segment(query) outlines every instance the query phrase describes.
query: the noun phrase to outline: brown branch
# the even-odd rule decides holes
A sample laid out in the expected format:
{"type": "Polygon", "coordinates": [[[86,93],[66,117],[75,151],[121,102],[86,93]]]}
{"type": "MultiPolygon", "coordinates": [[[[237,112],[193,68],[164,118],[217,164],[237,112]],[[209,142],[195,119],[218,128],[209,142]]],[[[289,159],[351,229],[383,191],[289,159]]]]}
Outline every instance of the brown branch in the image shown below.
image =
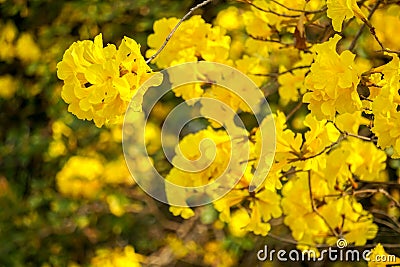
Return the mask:
{"type": "Polygon", "coordinates": [[[259,10],[264,12],[273,14],[278,16],[290,18],[298,18],[301,16],[299,15],[293,15],[281,14],[270,9],[265,9],[260,7],[256,5],[250,0],[241,0],[243,1],[237,0],[240,2],[244,2],[250,5],[259,10]]]}
{"type": "Polygon", "coordinates": [[[341,130],[336,124],[337,123],[332,122],[335,127],[342,135],[345,140],[348,136],[357,138],[362,140],[369,141],[373,141],[374,139],[374,137],[368,137],[356,134],[351,133],[346,131],[341,130]]]}
{"type": "Polygon", "coordinates": [[[286,117],[286,120],[288,120],[301,108],[304,103],[301,101],[299,101],[297,105],[290,111],[286,117]]]}
{"type": "MultiPolygon", "coordinates": [[[[338,140],[334,142],[330,145],[326,147],[321,151],[318,153],[308,157],[301,157],[294,159],[289,159],[288,162],[290,163],[298,161],[303,161],[314,158],[323,154],[323,153],[327,153],[336,145],[340,143],[344,138],[342,134],[338,139],[338,140]]],[[[296,156],[298,156],[297,154],[296,156]]]]}
{"type": "Polygon", "coordinates": [[[356,180],[358,183],[373,184],[384,186],[397,187],[399,187],[400,189],[400,183],[396,182],[389,182],[373,181],[368,181],[357,179],[356,180]]]}
{"type": "Polygon", "coordinates": [[[375,29],[371,23],[369,21],[374,13],[377,9],[379,6],[381,2],[381,0],[377,0],[377,1],[371,10],[366,20],[364,17],[362,20],[364,23],[359,30],[356,35],[354,39],[350,45],[349,48],[350,51],[353,51],[357,41],[361,35],[366,25],[369,28],[370,32],[381,48],[382,49],[375,52],[384,52],[400,54],[400,51],[393,50],[385,48],[385,47],[376,34],[375,29]]]}

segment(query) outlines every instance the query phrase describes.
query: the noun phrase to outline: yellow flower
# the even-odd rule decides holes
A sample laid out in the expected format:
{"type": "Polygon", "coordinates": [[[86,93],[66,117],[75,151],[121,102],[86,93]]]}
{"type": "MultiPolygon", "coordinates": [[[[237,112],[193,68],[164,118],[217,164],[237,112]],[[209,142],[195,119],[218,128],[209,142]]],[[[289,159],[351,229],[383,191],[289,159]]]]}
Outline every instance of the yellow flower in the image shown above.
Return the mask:
{"type": "Polygon", "coordinates": [[[387,180],[387,176],[381,175],[379,174],[386,169],[386,153],[375,146],[375,144],[357,139],[353,139],[349,144],[342,144],[342,146],[348,146],[345,148],[351,151],[350,155],[347,160],[348,165],[350,165],[350,169],[354,174],[358,176],[360,180],[369,181],[373,181],[384,182],[387,180]]]}
{"type": "Polygon", "coordinates": [[[220,11],[217,16],[214,22],[214,24],[224,28],[230,31],[237,30],[243,26],[242,15],[241,17],[240,11],[237,7],[231,6],[226,9],[220,11]]]}
{"type": "Polygon", "coordinates": [[[150,70],[140,52],[140,46],[133,40],[125,36],[117,50],[114,44],[103,47],[102,34],[95,37],[94,42],[89,40],[75,42],[65,52],[62,61],[57,64],[58,69],[57,74],[60,79],[65,81],[62,91],[62,97],[67,104],[69,104],[68,110],[81,119],[93,120],[97,127],[101,127],[104,123],[116,121],[124,114],[128,104],[134,94],[146,79],[150,77],[150,70]]]}
{"type": "Polygon", "coordinates": [[[271,228],[270,224],[268,223],[270,219],[279,217],[282,215],[282,211],[280,207],[280,197],[276,192],[274,187],[270,191],[268,184],[269,174],[263,185],[258,188],[255,192],[250,193],[248,189],[252,178],[251,171],[252,166],[249,166],[245,174],[233,190],[232,190],[223,197],[213,202],[215,209],[220,212],[220,220],[228,223],[233,234],[239,235],[243,235],[246,231],[250,231],[258,235],[266,236],[271,228]],[[234,211],[231,215],[231,211],[239,207],[239,211],[234,211]],[[240,222],[234,222],[238,219],[240,218],[240,222]]]}
{"type": "Polygon", "coordinates": [[[358,110],[363,106],[357,92],[357,86],[360,80],[360,72],[354,62],[355,55],[347,50],[338,55],[336,51],[336,46],[341,37],[336,35],[326,42],[315,46],[315,51],[314,62],[311,66],[311,72],[305,79],[306,87],[312,91],[305,94],[302,102],[309,103],[308,107],[315,116],[319,119],[333,119],[336,113],[352,113],[358,110]]]}
{"type": "MultiPolygon", "coordinates": [[[[172,168],[166,178],[170,182],[176,185],[187,187],[194,187],[206,185],[214,181],[223,174],[229,163],[231,156],[231,145],[230,138],[225,131],[216,131],[210,127],[196,133],[187,135],[180,141],[179,145],[175,148],[176,154],[172,160],[173,166],[180,166],[172,168]]],[[[193,217],[194,213],[189,207],[177,207],[171,206],[170,211],[176,216],[180,215],[185,218],[193,217]]],[[[182,201],[189,201],[184,194],[176,195],[167,185],[166,190],[167,198],[169,199],[181,197],[182,201]]]]}
{"type": "Polygon", "coordinates": [[[238,237],[242,237],[246,235],[248,231],[246,228],[250,222],[250,217],[246,209],[242,208],[238,208],[240,209],[234,211],[231,216],[231,220],[228,226],[231,234],[238,237]]]}
{"type": "Polygon", "coordinates": [[[356,0],[327,0],[327,16],[332,19],[332,23],[334,30],[340,32],[342,29],[342,24],[344,20],[348,20],[355,16],[363,20],[367,20],[365,16],[358,6],[356,0]]]}
{"type": "Polygon", "coordinates": [[[180,216],[185,219],[188,219],[194,216],[195,214],[193,210],[191,208],[187,207],[180,207],[170,206],[169,211],[175,216],[180,216]]]}
{"type": "Polygon", "coordinates": [[[316,168],[319,166],[325,166],[325,159],[324,155],[316,156],[329,146],[336,142],[340,134],[339,132],[332,123],[325,120],[317,120],[312,114],[308,114],[303,122],[310,130],[305,133],[303,138],[300,134],[296,134],[289,129],[287,130],[286,119],[283,113],[278,112],[275,121],[277,137],[276,155],[275,158],[276,162],[283,164],[287,164],[282,167],[284,171],[289,170],[292,166],[301,169],[311,169],[316,168]]]}
{"type": "Polygon", "coordinates": [[[361,111],[358,112],[341,114],[337,116],[336,119],[335,123],[336,125],[341,131],[354,134],[358,134],[358,132],[360,125],[369,125],[369,120],[363,117],[362,116],[361,111]]]}

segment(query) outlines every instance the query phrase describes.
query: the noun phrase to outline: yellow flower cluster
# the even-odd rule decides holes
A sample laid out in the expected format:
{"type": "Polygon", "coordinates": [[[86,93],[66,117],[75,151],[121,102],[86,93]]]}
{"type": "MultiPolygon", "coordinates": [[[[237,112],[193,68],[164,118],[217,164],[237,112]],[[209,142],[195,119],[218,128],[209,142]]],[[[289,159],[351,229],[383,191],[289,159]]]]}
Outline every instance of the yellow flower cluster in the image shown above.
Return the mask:
{"type": "Polygon", "coordinates": [[[228,251],[224,247],[224,246],[223,242],[213,241],[207,243],[204,247],[204,255],[203,259],[204,263],[208,266],[217,267],[226,267],[237,266],[238,262],[237,263],[237,258],[232,252],[228,251]]]}
{"type": "MultiPolygon", "coordinates": [[[[228,165],[231,157],[231,141],[229,135],[224,131],[216,131],[210,127],[193,134],[189,134],[183,138],[176,149],[177,154],[173,159],[173,164],[183,167],[188,166],[184,169],[192,170],[194,168],[201,171],[191,172],[176,168],[172,168],[166,178],[169,181],[177,185],[193,187],[205,185],[213,181],[217,178],[224,172],[228,165]],[[193,163],[187,163],[187,161],[196,161],[193,163]]],[[[185,218],[189,218],[195,214],[190,208],[183,208],[171,206],[170,210],[175,216],[180,215],[185,218]]],[[[175,194],[169,192],[167,187],[166,194],[170,197],[175,197],[175,194]]]]}
{"type": "Polygon", "coordinates": [[[69,104],[68,111],[74,114],[81,119],[93,120],[97,127],[101,127],[104,123],[116,121],[124,114],[128,104],[133,95],[144,81],[150,77],[150,70],[140,52],[140,46],[132,39],[124,37],[118,49],[112,43],[103,48],[102,34],[98,34],[93,41],[86,40],[73,43],[65,52],[62,61],[57,64],[58,69],[57,74],[60,79],[64,81],[64,85],[62,89],[62,97],[65,102],[69,104]]]}
{"type": "Polygon", "coordinates": [[[282,112],[278,112],[275,120],[275,124],[277,132],[277,142],[275,159],[278,163],[283,164],[283,170],[288,170],[292,166],[300,169],[305,168],[306,170],[316,168],[319,166],[325,166],[325,161],[324,157],[316,157],[332,144],[338,140],[340,134],[339,132],[332,123],[325,120],[318,121],[310,114],[305,117],[304,124],[310,129],[304,135],[296,134],[291,130],[287,128],[286,119],[282,112]]]}
{"type": "Polygon", "coordinates": [[[382,67],[383,79],[377,83],[382,87],[379,94],[376,97],[372,105],[372,109],[374,116],[374,125],[372,130],[378,138],[378,146],[385,148],[392,146],[394,149],[393,158],[400,158],[400,113],[398,110],[400,103],[400,96],[398,91],[400,87],[400,62],[397,55],[393,55],[393,59],[387,64],[382,67]]]}
{"type": "Polygon", "coordinates": [[[314,62],[311,66],[311,73],[305,78],[306,87],[312,91],[305,94],[302,102],[309,103],[308,107],[315,116],[319,119],[328,119],[332,120],[335,116],[336,112],[343,113],[351,113],[358,110],[363,106],[357,92],[357,86],[360,80],[360,72],[354,62],[355,55],[347,50],[343,51],[340,55],[336,52],[336,47],[338,42],[341,38],[338,34],[327,41],[314,47],[315,56],[314,57],[314,62]]]}
{"type": "Polygon", "coordinates": [[[106,164],[100,159],[95,157],[73,156],[66,163],[61,170],[57,173],[56,180],[58,189],[62,194],[76,198],[82,197],[91,199],[98,197],[104,184],[133,184],[129,172],[122,158],[115,161],[112,161],[106,164]]]}
{"type": "MultiPolygon", "coordinates": [[[[160,68],[165,68],[182,63],[187,62],[203,60],[214,62],[226,63],[229,55],[230,42],[231,40],[229,36],[225,35],[225,29],[218,26],[213,26],[205,22],[200,16],[193,16],[181,24],[162,52],[158,56],[155,60],[156,65],[160,68]]],[[[151,57],[161,46],[164,42],[166,38],[179,21],[177,18],[164,18],[154,22],[154,34],[149,35],[147,43],[150,48],[146,53],[146,57],[151,57]]]]}
{"type": "MultiPolygon", "coordinates": [[[[213,202],[215,209],[220,212],[220,219],[224,222],[229,223],[233,234],[240,235],[246,232],[253,232],[265,236],[269,231],[271,227],[268,222],[272,218],[280,217],[282,213],[279,205],[280,199],[279,195],[275,192],[275,187],[267,188],[267,182],[258,188],[256,192],[250,193],[248,189],[252,178],[252,169],[256,161],[252,161],[247,164],[247,167],[240,181],[235,186],[233,190],[217,201],[213,202]]],[[[216,148],[215,156],[210,166],[204,170],[196,173],[185,172],[176,168],[172,169],[166,179],[176,184],[184,186],[196,186],[203,185],[217,178],[226,167],[230,159],[231,155],[230,140],[228,135],[223,131],[215,131],[210,127],[195,134],[191,134],[182,139],[179,145],[182,150],[182,154],[187,158],[193,160],[197,159],[202,156],[208,159],[213,158],[209,148],[207,144],[202,146],[203,154],[198,150],[201,140],[208,138],[214,141],[216,148]]],[[[193,217],[194,213],[192,209],[185,207],[175,207],[171,206],[170,210],[175,216],[179,215],[185,218],[193,217]]],[[[250,158],[257,158],[260,156],[255,153],[255,145],[250,142],[250,158]]],[[[174,158],[176,164],[182,161],[179,156],[174,158]]]]}
{"type": "Polygon", "coordinates": [[[128,245],[123,248],[107,249],[100,249],[96,251],[96,256],[91,259],[91,266],[96,267],[123,267],[127,266],[134,267],[138,267],[142,266],[141,263],[145,262],[145,257],[141,255],[136,253],[133,247],[128,245]]]}
{"type": "Polygon", "coordinates": [[[215,209],[220,212],[220,220],[229,224],[229,226],[231,233],[237,236],[243,236],[248,232],[252,232],[255,234],[265,236],[269,233],[271,226],[268,222],[273,218],[277,218],[282,215],[282,211],[280,207],[280,197],[274,190],[272,191],[264,186],[252,193],[248,190],[252,176],[251,174],[247,174],[239,183],[236,187],[222,198],[214,202],[215,209]]]}
{"type": "MultiPolygon", "coordinates": [[[[298,173],[289,180],[284,186],[282,191],[283,197],[281,204],[285,215],[284,223],[289,226],[292,232],[292,236],[300,243],[313,245],[314,244],[327,244],[332,245],[336,243],[337,239],[337,235],[341,235],[350,243],[354,243],[357,245],[365,245],[366,241],[375,237],[378,228],[373,222],[373,215],[362,209],[362,205],[352,196],[342,196],[328,181],[329,177],[320,172],[312,171],[310,175],[312,199],[310,199],[310,191],[307,172],[298,173]],[[311,207],[315,206],[315,210],[311,207]]],[[[308,249],[309,247],[302,245],[298,245],[298,249],[308,249]]]]}
{"type": "MultiPolygon", "coordinates": [[[[324,5],[324,1],[319,0],[306,2],[299,0],[281,0],[279,3],[266,0],[253,0],[251,10],[244,13],[244,20],[246,27],[246,31],[252,36],[268,38],[274,32],[274,28],[280,30],[286,27],[289,20],[298,17],[299,13],[294,10],[301,10],[310,11],[319,9],[324,5]]],[[[286,30],[293,32],[294,28],[288,27],[286,30]]]]}

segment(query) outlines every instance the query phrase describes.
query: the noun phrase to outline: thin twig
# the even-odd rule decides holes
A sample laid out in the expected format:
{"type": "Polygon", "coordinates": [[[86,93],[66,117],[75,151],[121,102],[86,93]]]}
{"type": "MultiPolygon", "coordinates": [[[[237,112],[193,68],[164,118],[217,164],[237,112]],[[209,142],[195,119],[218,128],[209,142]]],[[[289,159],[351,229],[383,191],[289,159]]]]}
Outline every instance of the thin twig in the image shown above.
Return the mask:
{"type": "Polygon", "coordinates": [[[386,48],[383,49],[375,51],[376,52],[382,52],[395,53],[399,55],[400,55],[400,51],[388,49],[386,48]]]}
{"type": "Polygon", "coordinates": [[[281,44],[287,46],[292,45],[290,44],[286,44],[281,42],[281,40],[270,39],[258,36],[256,36],[249,34],[249,37],[253,38],[255,40],[269,42],[281,44]]]}
{"type": "Polygon", "coordinates": [[[346,139],[348,136],[357,138],[363,140],[368,141],[372,141],[376,138],[372,137],[368,137],[356,134],[341,130],[336,124],[337,123],[332,122],[336,129],[342,134],[344,139],[346,139]]]}
{"type": "Polygon", "coordinates": [[[276,77],[285,74],[289,73],[293,74],[294,69],[295,70],[308,68],[312,65],[307,65],[303,66],[300,66],[294,67],[285,71],[281,72],[269,73],[264,74],[260,73],[250,73],[250,75],[261,76],[272,77],[276,77]]]}
{"type": "Polygon", "coordinates": [[[285,17],[290,18],[297,18],[301,16],[299,15],[293,15],[281,14],[270,9],[265,9],[258,6],[253,3],[252,1],[248,0],[244,0],[242,1],[250,5],[259,10],[264,12],[273,14],[277,16],[285,17]]]}
{"type": "Polygon", "coordinates": [[[148,59],[146,61],[147,65],[149,63],[158,56],[165,47],[171,38],[182,23],[184,21],[190,16],[191,16],[194,11],[204,6],[213,1],[214,0],[206,0],[201,3],[190,9],[188,13],[185,14],[175,26],[166,38],[164,42],[161,47],[157,50],[157,52],[148,59]]]}
{"type": "Polygon", "coordinates": [[[323,149],[323,150],[316,154],[306,157],[301,156],[294,154],[299,157],[298,158],[292,159],[288,159],[288,162],[291,163],[299,161],[305,161],[319,156],[325,153],[327,153],[342,141],[344,140],[344,139],[343,135],[340,135],[337,141],[336,141],[332,143],[328,146],[323,149]]]}
{"type": "Polygon", "coordinates": [[[308,174],[309,193],[309,194],[311,205],[312,210],[321,218],[329,229],[332,234],[336,237],[339,237],[339,234],[333,229],[325,218],[318,210],[315,205],[313,196],[312,192],[311,181],[311,169],[310,171],[309,169],[308,174]]]}
{"type": "Polygon", "coordinates": [[[270,1],[290,11],[295,12],[299,12],[307,14],[315,14],[323,12],[327,10],[327,7],[325,6],[322,8],[318,10],[309,11],[297,9],[292,8],[288,7],[283,4],[282,4],[275,0],[272,0],[270,1]]]}
{"type": "Polygon", "coordinates": [[[286,120],[288,120],[301,108],[304,103],[300,100],[296,106],[292,109],[286,117],[286,120]]]}
{"type": "Polygon", "coordinates": [[[348,132],[344,131],[343,133],[345,138],[346,137],[348,136],[357,138],[367,141],[371,141],[374,139],[369,137],[358,135],[359,134],[355,134],[348,132]]]}
{"type": "MultiPolygon", "coordinates": [[[[356,35],[352,41],[348,49],[349,50],[352,52],[355,52],[353,51],[355,47],[355,46],[363,31],[367,25],[367,23],[365,23],[360,27],[360,28],[356,35]]],[[[367,20],[370,20],[375,12],[378,8],[380,4],[381,0],[378,0],[372,8],[367,18],[367,20]]],[[[373,29],[372,24],[370,28],[372,27],[373,29]]],[[[369,24],[368,27],[370,24],[368,23],[369,24]]],[[[380,41],[379,42],[380,44],[380,41]]]]}
{"type": "Polygon", "coordinates": [[[384,186],[396,187],[400,188],[400,183],[396,182],[391,182],[375,181],[368,181],[357,179],[356,180],[358,183],[373,184],[384,186]]]}

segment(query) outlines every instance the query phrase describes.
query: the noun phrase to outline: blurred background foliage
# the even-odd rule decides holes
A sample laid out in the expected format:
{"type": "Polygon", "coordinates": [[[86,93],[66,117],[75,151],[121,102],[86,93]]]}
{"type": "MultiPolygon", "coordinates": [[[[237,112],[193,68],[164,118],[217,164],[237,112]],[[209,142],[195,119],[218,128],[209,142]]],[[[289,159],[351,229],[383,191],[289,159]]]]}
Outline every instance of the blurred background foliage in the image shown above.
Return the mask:
{"type": "MultiPolygon", "coordinates": [[[[185,221],[169,213],[168,207],[147,196],[143,191],[132,183],[122,155],[120,127],[98,128],[91,122],[79,120],[67,111],[67,106],[60,97],[62,83],[56,77],[56,65],[62,58],[64,51],[76,40],[93,39],[98,33],[103,33],[104,43],[113,43],[118,45],[123,36],[131,37],[141,44],[143,53],[147,50],[146,41],[155,20],[165,17],[182,17],[190,8],[203,1],[178,0],[88,1],[0,0],[0,123],[2,127],[0,140],[0,266],[136,266],[146,254],[147,262],[167,266],[174,262],[174,266],[234,266],[255,266],[255,252],[266,243],[277,248],[294,248],[268,237],[262,238],[251,235],[236,237],[230,234],[225,225],[217,219],[218,215],[211,205],[199,208],[199,215],[185,221]]],[[[212,21],[220,11],[233,3],[225,1],[215,1],[198,12],[207,21],[212,21]]],[[[304,130],[302,123],[307,109],[303,106],[295,117],[289,121],[290,126],[300,132],[304,130]]],[[[279,103],[276,79],[269,84],[274,93],[268,98],[273,111],[279,103]]],[[[153,124],[157,124],[157,113],[161,117],[170,108],[162,103],[157,108],[153,124]]],[[[400,167],[400,160],[392,160],[389,164],[392,178],[400,167]]],[[[278,233],[289,234],[288,229],[277,220],[278,233]]],[[[159,135],[157,128],[149,124],[150,130],[155,138],[159,135]]],[[[153,148],[156,160],[159,143],[149,144],[153,148]]],[[[298,103],[291,103],[283,108],[289,111],[298,103]]],[[[378,199],[373,199],[376,205],[386,206],[378,199]]],[[[292,267],[302,263],[289,263],[292,267]]]]}
{"type": "MultiPolygon", "coordinates": [[[[117,129],[98,129],[89,122],[79,120],[68,112],[65,104],[60,97],[61,84],[56,75],[56,65],[62,58],[64,51],[76,40],[91,39],[99,33],[103,33],[104,42],[118,44],[124,35],[133,38],[146,50],[146,38],[152,31],[152,22],[163,17],[182,17],[196,1],[145,0],[125,1],[92,1],[2,0],[0,6],[0,122],[2,126],[0,139],[0,266],[72,266],[93,264],[99,266],[113,266],[112,260],[128,258],[129,253],[134,253],[132,247],[141,254],[148,254],[165,244],[166,234],[154,211],[163,212],[160,216],[171,216],[166,208],[149,198],[131,183],[122,155],[121,134],[117,129]],[[65,177],[65,184],[57,184],[55,177],[67,162],[75,169],[80,169],[80,174],[61,172],[65,177]],[[91,180],[81,192],[77,188],[79,179],[91,180]],[[106,180],[110,172],[121,176],[113,181],[106,180]],[[103,181],[98,183],[98,174],[103,174],[103,181]],[[81,175],[75,180],[74,175],[81,175]]],[[[211,7],[207,11],[211,18],[217,11],[211,7]]],[[[134,266],[132,262],[125,261],[126,266],[134,266]]]]}

